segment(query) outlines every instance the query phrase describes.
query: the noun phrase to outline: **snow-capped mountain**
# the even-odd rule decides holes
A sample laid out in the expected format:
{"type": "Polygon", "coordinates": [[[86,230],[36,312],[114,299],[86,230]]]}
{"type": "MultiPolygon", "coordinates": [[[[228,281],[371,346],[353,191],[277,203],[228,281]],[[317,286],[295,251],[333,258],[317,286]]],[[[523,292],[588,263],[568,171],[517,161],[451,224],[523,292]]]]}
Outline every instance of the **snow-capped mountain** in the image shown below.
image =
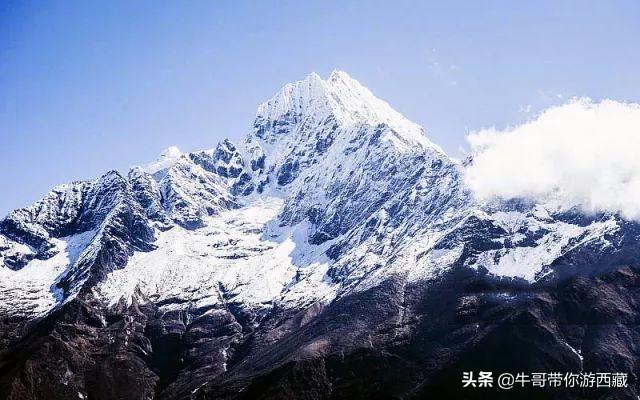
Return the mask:
{"type": "MultiPolygon", "coordinates": [[[[442,383],[444,367],[459,362],[482,346],[482,338],[508,335],[500,325],[557,294],[537,295],[570,279],[604,279],[599,276],[637,263],[639,226],[616,215],[588,215],[553,204],[536,204],[523,200],[479,202],[465,186],[462,166],[429,140],[422,128],[401,115],[344,72],[335,71],[324,81],[316,73],[286,86],[258,108],[252,131],[238,144],[225,139],[213,149],[184,154],[174,146],[161,153],[157,160],[124,173],[112,171],[95,180],[58,186],[33,206],[11,212],[0,224],[0,312],[3,317],[0,383],[6,398],[47,398],[45,393],[58,392],[60,398],[122,398],[257,397],[263,388],[276,397],[282,384],[293,398],[312,390],[311,398],[366,396],[367,378],[380,383],[397,375],[356,377],[348,365],[362,357],[379,363],[413,363],[408,376],[385,389],[388,395],[421,397],[442,383]],[[115,371],[124,366],[141,371],[126,378],[115,371]],[[493,320],[486,327],[469,315],[482,315],[493,320]],[[409,349],[422,356],[413,361],[399,354],[409,349]],[[34,375],[44,369],[44,378],[34,375]]],[[[599,343],[593,342],[577,353],[570,343],[584,343],[587,333],[566,332],[550,321],[563,315],[536,319],[536,327],[545,327],[552,340],[538,347],[538,337],[531,339],[533,353],[558,345],[558,356],[533,361],[569,368],[579,354],[580,363],[598,359],[599,343]]],[[[635,350],[630,339],[618,343],[632,354],[623,362],[609,362],[635,371],[635,350]]]]}
{"type": "MultiPolygon", "coordinates": [[[[203,296],[197,301],[215,302],[221,286],[232,293],[242,286],[243,297],[254,298],[256,304],[287,300],[292,296],[304,303],[331,298],[347,285],[332,280],[360,281],[372,271],[388,263],[392,253],[403,253],[400,244],[380,243],[391,239],[393,230],[406,230],[394,236],[414,237],[419,229],[425,233],[441,230],[446,218],[455,218],[469,202],[461,190],[456,165],[425,137],[422,129],[399,114],[344,72],[335,72],[325,81],[313,73],[302,81],[284,86],[273,98],[259,106],[253,130],[239,146],[226,139],[214,149],[184,155],[175,147],[163,151],[155,162],[131,170],[126,178],[113,170],[94,182],[74,183],[63,191],[57,188],[33,207],[11,213],[2,226],[7,249],[3,254],[4,263],[14,276],[31,258],[46,262],[63,250],[54,240],[74,241],[76,236],[92,237],[79,259],[54,280],[41,281],[40,293],[45,297],[53,286],[63,290],[57,302],[77,292],[86,281],[115,302],[121,295],[130,299],[136,287],[149,287],[148,295],[203,296]],[[96,262],[104,246],[105,232],[118,250],[108,262],[96,262]],[[137,277],[136,260],[152,256],[154,268],[137,277]],[[174,247],[185,238],[191,249],[175,263],[167,253],[185,251],[174,247]],[[188,290],[197,283],[189,280],[187,270],[210,283],[193,294],[188,290]],[[170,273],[172,288],[151,289],[167,279],[170,273]],[[248,294],[246,285],[257,285],[255,293],[248,294]],[[171,262],[171,269],[165,270],[158,266],[171,262]],[[416,227],[410,219],[423,219],[416,227]],[[257,273],[265,280],[252,279],[257,273]],[[260,258],[276,261],[261,263],[260,258]],[[121,273],[109,273],[124,267],[121,273]]],[[[30,309],[30,304],[11,305],[30,309]]]]}

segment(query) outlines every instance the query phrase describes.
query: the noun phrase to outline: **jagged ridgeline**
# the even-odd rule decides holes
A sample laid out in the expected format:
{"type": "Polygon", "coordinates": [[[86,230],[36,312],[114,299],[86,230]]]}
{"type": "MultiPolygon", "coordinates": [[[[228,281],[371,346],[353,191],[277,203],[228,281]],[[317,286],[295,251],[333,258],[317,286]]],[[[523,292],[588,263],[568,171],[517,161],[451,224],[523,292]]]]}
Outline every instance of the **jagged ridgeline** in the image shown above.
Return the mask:
{"type": "MultiPolygon", "coordinates": [[[[213,149],[183,154],[176,147],[165,150],[155,162],[123,172],[110,171],[96,180],[59,185],[32,206],[11,212],[0,224],[0,399],[342,398],[421,398],[436,393],[465,396],[459,383],[462,369],[558,370],[594,369],[606,364],[611,370],[638,373],[637,293],[638,225],[612,214],[587,215],[576,209],[521,200],[478,202],[464,185],[462,166],[429,140],[421,127],[409,121],[344,72],[335,71],[325,81],[315,74],[282,88],[274,97],[259,106],[251,132],[239,144],[225,139],[213,149]]],[[[594,393],[556,391],[542,393],[555,398],[583,398],[594,393]]],[[[632,396],[635,389],[628,387],[615,395],[632,396]]]]}

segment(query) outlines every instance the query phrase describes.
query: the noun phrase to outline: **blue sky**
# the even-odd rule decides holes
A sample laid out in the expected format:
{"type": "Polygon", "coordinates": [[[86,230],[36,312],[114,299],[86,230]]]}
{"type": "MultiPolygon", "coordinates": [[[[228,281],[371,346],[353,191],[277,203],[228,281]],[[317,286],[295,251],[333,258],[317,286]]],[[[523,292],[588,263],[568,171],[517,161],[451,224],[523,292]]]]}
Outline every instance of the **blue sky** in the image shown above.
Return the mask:
{"type": "Polygon", "coordinates": [[[640,3],[633,1],[552,1],[503,1],[375,2],[293,1],[273,2],[205,1],[177,2],[109,1],[0,2],[0,179],[3,189],[0,198],[0,215],[38,199],[54,185],[72,180],[95,178],[108,169],[122,169],[151,160],[164,148],[175,144],[184,151],[213,147],[223,137],[238,139],[247,133],[258,104],[271,96],[284,83],[301,79],[313,70],[325,77],[334,69],[343,69],[412,120],[424,126],[432,140],[457,157],[467,132],[494,125],[500,127],[524,122],[540,110],[574,96],[640,102],[640,3]]]}

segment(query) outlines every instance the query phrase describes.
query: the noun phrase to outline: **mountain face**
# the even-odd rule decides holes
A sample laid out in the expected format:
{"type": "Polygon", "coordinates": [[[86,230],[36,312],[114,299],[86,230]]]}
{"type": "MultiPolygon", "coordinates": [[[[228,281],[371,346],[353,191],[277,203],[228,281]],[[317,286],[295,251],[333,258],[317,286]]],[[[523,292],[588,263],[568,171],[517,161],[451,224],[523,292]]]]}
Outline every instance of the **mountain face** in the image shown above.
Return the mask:
{"type": "Polygon", "coordinates": [[[225,139],[212,149],[183,155],[176,147],[165,150],[156,161],[123,174],[112,170],[95,180],[58,186],[32,206],[11,212],[0,225],[0,399],[72,399],[429,398],[441,392],[449,398],[468,398],[479,393],[461,386],[462,371],[553,372],[628,372],[630,387],[617,389],[540,388],[532,392],[483,390],[487,396],[546,398],[637,398],[635,382],[639,372],[639,224],[612,214],[590,215],[554,204],[538,204],[522,199],[479,202],[463,184],[463,167],[427,139],[422,128],[403,117],[344,72],[335,72],[325,81],[315,74],[285,87],[258,108],[252,131],[238,144],[225,139]]]}

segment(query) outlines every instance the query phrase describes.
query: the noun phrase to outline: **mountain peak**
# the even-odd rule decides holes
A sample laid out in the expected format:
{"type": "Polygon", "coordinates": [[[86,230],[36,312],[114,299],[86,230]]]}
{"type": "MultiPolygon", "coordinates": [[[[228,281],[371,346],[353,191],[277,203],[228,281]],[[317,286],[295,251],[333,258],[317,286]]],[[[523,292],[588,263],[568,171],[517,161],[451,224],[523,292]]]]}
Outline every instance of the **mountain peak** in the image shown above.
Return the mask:
{"type": "Polygon", "coordinates": [[[304,80],[286,84],[269,100],[261,104],[258,108],[256,119],[261,119],[273,121],[288,117],[292,117],[315,113],[325,113],[329,111],[328,95],[326,82],[322,80],[318,74],[311,72],[304,80]]]}
{"type": "Polygon", "coordinates": [[[176,158],[181,156],[183,154],[177,146],[170,146],[165,149],[160,153],[159,158],[176,158]]]}
{"type": "Polygon", "coordinates": [[[329,118],[334,119],[339,125],[346,126],[361,124],[377,125],[385,124],[409,141],[417,146],[438,148],[425,137],[422,127],[410,121],[384,101],[378,98],[368,89],[344,71],[334,70],[325,81],[319,75],[313,72],[301,81],[286,84],[270,99],[259,106],[256,116],[255,126],[259,137],[272,142],[276,137],[267,137],[261,132],[266,129],[271,129],[275,126],[281,126],[295,124],[304,121],[312,121],[316,123],[322,123],[329,118]]]}
{"type": "Polygon", "coordinates": [[[353,79],[344,71],[334,69],[329,76],[329,79],[330,81],[342,79],[353,79]]]}
{"type": "Polygon", "coordinates": [[[154,174],[169,167],[175,163],[183,154],[177,146],[170,146],[162,151],[156,159],[142,168],[146,173],[154,174]]]}

